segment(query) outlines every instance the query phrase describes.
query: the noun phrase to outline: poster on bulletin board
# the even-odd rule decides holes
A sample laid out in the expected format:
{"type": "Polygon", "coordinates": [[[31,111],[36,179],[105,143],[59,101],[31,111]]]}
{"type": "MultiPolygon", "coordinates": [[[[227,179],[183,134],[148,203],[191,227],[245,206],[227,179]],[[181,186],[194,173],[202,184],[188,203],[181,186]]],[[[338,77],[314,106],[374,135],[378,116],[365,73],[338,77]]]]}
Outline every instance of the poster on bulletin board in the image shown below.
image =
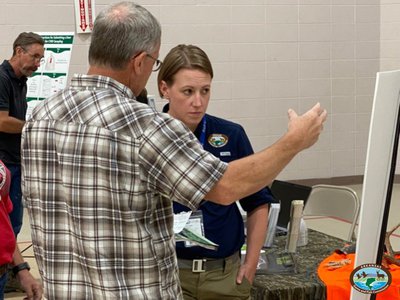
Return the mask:
{"type": "Polygon", "coordinates": [[[74,32],[37,32],[43,38],[45,43],[44,48],[45,52],[39,68],[28,78],[27,85],[27,98],[28,104],[27,119],[33,108],[37,105],[38,101],[42,100],[65,88],[67,81],[69,67],[74,36],[74,32]]]}

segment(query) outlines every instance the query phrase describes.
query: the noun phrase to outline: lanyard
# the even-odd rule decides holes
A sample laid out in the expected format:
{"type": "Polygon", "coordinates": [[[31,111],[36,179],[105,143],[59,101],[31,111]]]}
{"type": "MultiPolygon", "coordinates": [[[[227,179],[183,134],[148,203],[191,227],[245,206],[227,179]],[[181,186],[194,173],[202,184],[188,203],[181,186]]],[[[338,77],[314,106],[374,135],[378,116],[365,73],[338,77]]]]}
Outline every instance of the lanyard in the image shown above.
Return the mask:
{"type": "Polygon", "coordinates": [[[204,148],[205,141],[206,137],[206,116],[203,116],[201,123],[202,123],[202,129],[200,134],[199,141],[203,148],[204,148]]]}

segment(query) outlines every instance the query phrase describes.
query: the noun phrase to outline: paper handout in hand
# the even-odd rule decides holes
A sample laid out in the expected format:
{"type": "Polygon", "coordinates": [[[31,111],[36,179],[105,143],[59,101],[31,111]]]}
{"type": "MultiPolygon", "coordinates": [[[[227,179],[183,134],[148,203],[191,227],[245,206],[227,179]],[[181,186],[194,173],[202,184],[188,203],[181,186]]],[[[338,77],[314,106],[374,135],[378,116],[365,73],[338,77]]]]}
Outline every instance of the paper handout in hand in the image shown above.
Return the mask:
{"type": "MultiPolygon", "coordinates": [[[[175,239],[177,242],[184,241],[186,246],[198,246],[213,250],[218,250],[218,244],[213,243],[213,242],[205,237],[202,230],[202,217],[199,225],[199,217],[195,216],[192,223],[190,217],[192,216],[192,212],[190,211],[188,212],[182,212],[178,214],[174,214],[174,227],[175,239]]],[[[198,215],[199,214],[194,213],[193,215],[198,215]]]]}

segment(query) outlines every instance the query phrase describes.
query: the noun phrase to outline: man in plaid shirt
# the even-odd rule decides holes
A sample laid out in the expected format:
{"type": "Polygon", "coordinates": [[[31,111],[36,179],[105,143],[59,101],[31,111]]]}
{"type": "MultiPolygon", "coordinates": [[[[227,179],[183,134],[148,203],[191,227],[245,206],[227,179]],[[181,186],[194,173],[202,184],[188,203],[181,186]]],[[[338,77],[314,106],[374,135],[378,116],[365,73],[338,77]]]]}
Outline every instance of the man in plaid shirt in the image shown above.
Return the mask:
{"type": "Polygon", "coordinates": [[[196,210],[205,196],[220,204],[228,204],[267,185],[297,153],[315,143],[322,129],[322,125],[326,118],[326,112],[317,105],[301,117],[291,110],[289,114],[289,130],[276,144],[258,154],[227,164],[222,162],[201,148],[196,138],[182,123],[135,100],[145,86],[152,71],[156,71],[161,63],[158,59],[162,31],[157,20],[144,8],[131,2],[122,2],[110,6],[99,14],[94,25],[89,52],[89,70],[87,75],[75,75],[69,87],[41,103],[34,111],[24,127],[22,139],[23,195],[30,217],[34,250],[43,282],[45,299],[182,299],[174,246],[172,200],[196,210]]]}

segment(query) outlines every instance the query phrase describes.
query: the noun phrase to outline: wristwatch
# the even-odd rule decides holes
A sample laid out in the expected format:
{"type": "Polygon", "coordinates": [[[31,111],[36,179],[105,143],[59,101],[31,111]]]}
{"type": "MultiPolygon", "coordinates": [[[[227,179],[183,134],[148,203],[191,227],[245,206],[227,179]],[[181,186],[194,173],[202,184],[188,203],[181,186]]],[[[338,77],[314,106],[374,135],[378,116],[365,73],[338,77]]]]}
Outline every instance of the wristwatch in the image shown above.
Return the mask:
{"type": "Polygon", "coordinates": [[[30,269],[30,267],[28,263],[27,262],[23,262],[23,263],[17,265],[12,268],[12,270],[14,277],[21,271],[26,269],[27,270],[29,271],[30,269]]]}

